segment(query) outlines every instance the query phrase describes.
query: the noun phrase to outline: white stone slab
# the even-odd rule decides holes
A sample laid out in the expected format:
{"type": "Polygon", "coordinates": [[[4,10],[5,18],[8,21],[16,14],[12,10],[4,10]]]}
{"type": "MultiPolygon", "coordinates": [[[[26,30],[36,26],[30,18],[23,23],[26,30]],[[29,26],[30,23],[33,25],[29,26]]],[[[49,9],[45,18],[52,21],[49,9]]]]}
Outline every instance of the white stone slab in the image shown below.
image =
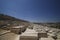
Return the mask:
{"type": "Polygon", "coordinates": [[[41,38],[38,40],[55,40],[52,38],[41,38]]]}
{"type": "Polygon", "coordinates": [[[14,28],[23,28],[25,26],[13,26],[15,27],[11,27],[14,28]]]}
{"type": "Polygon", "coordinates": [[[22,34],[21,33],[20,40],[37,40],[38,39],[38,35],[34,30],[28,29],[22,34]]]}
{"type": "Polygon", "coordinates": [[[37,40],[38,38],[39,37],[35,34],[31,34],[27,33],[29,34],[24,34],[20,36],[20,40],[37,40]]]}
{"type": "Polygon", "coordinates": [[[36,30],[30,29],[27,28],[25,32],[23,33],[39,33],[35,31],[36,30]]]}

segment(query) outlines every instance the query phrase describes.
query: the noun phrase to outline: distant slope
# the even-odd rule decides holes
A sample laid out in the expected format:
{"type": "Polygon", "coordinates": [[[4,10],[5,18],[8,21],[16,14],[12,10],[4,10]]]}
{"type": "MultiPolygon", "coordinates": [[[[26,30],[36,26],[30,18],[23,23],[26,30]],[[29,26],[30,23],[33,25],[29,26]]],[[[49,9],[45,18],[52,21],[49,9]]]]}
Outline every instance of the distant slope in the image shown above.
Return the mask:
{"type": "Polygon", "coordinates": [[[0,14],[0,20],[13,20],[11,21],[15,20],[25,22],[29,22],[24,20],[23,20],[15,18],[16,17],[12,17],[4,14],[0,14]]]}
{"type": "Polygon", "coordinates": [[[23,25],[28,26],[29,24],[29,22],[24,20],[19,19],[14,17],[8,16],[10,15],[0,14],[0,26],[12,26],[10,27],[14,26],[23,25]],[[9,24],[11,25],[8,25],[9,24]]]}

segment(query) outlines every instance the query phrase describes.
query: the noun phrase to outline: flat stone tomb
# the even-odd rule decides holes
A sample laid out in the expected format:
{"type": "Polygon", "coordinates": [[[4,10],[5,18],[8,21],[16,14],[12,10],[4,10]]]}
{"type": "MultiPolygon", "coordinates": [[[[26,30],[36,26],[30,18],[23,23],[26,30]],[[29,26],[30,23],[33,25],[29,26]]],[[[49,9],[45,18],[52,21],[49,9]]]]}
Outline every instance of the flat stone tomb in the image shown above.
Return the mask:
{"type": "Polygon", "coordinates": [[[33,30],[27,29],[26,32],[25,31],[22,35],[21,33],[20,40],[38,40],[38,36],[36,32],[33,32],[33,30]],[[29,31],[30,31],[30,32],[29,33],[29,31]]]}
{"type": "Polygon", "coordinates": [[[41,38],[38,40],[55,40],[52,38],[41,38]]]}
{"type": "Polygon", "coordinates": [[[36,32],[38,32],[38,38],[44,37],[47,38],[48,36],[46,32],[46,31],[41,30],[40,32],[40,30],[36,32]]]}
{"type": "Polygon", "coordinates": [[[11,30],[11,32],[18,34],[21,34],[23,30],[24,32],[25,30],[25,26],[15,26],[17,27],[12,27],[11,30]]]}

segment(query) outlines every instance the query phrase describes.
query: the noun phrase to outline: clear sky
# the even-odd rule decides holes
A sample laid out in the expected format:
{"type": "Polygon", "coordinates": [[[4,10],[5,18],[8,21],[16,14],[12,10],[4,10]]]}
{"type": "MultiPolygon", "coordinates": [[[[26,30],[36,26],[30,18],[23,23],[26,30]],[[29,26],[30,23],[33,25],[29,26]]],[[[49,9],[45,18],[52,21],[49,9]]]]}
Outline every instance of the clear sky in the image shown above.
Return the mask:
{"type": "Polygon", "coordinates": [[[14,17],[25,20],[33,22],[60,22],[60,0],[0,0],[0,12],[14,17]]]}

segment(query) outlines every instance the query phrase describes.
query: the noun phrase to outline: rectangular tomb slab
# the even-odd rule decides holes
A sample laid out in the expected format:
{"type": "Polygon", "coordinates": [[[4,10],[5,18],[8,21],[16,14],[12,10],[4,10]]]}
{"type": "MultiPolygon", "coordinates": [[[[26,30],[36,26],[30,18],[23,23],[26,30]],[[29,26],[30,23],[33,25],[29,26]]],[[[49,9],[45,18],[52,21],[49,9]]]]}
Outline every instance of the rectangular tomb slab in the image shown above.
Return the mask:
{"type": "Polygon", "coordinates": [[[24,26],[15,26],[17,27],[13,27],[9,30],[11,30],[11,32],[18,34],[20,34],[26,30],[26,27],[24,26]]]}
{"type": "Polygon", "coordinates": [[[21,36],[20,36],[20,40],[38,40],[38,36],[37,33],[34,32],[32,32],[32,30],[31,31],[30,30],[27,30],[30,31],[30,32],[25,32],[23,34],[21,34],[21,36]],[[31,32],[32,32],[32,33],[31,32]]]}
{"type": "Polygon", "coordinates": [[[41,31],[39,32],[38,33],[38,37],[41,38],[42,37],[47,38],[48,36],[46,32],[45,31],[41,31]]]}
{"type": "Polygon", "coordinates": [[[38,38],[37,34],[31,33],[27,33],[23,34],[20,36],[20,40],[37,40],[38,38]]]}
{"type": "Polygon", "coordinates": [[[41,38],[42,37],[47,38],[48,37],[47,33],[38,33],[38,37],[41,38]]]}
{"type": "Polygon", "coordinates": [[[38,40],[55,40],[52,38],[41,38],[38,40]]]}

